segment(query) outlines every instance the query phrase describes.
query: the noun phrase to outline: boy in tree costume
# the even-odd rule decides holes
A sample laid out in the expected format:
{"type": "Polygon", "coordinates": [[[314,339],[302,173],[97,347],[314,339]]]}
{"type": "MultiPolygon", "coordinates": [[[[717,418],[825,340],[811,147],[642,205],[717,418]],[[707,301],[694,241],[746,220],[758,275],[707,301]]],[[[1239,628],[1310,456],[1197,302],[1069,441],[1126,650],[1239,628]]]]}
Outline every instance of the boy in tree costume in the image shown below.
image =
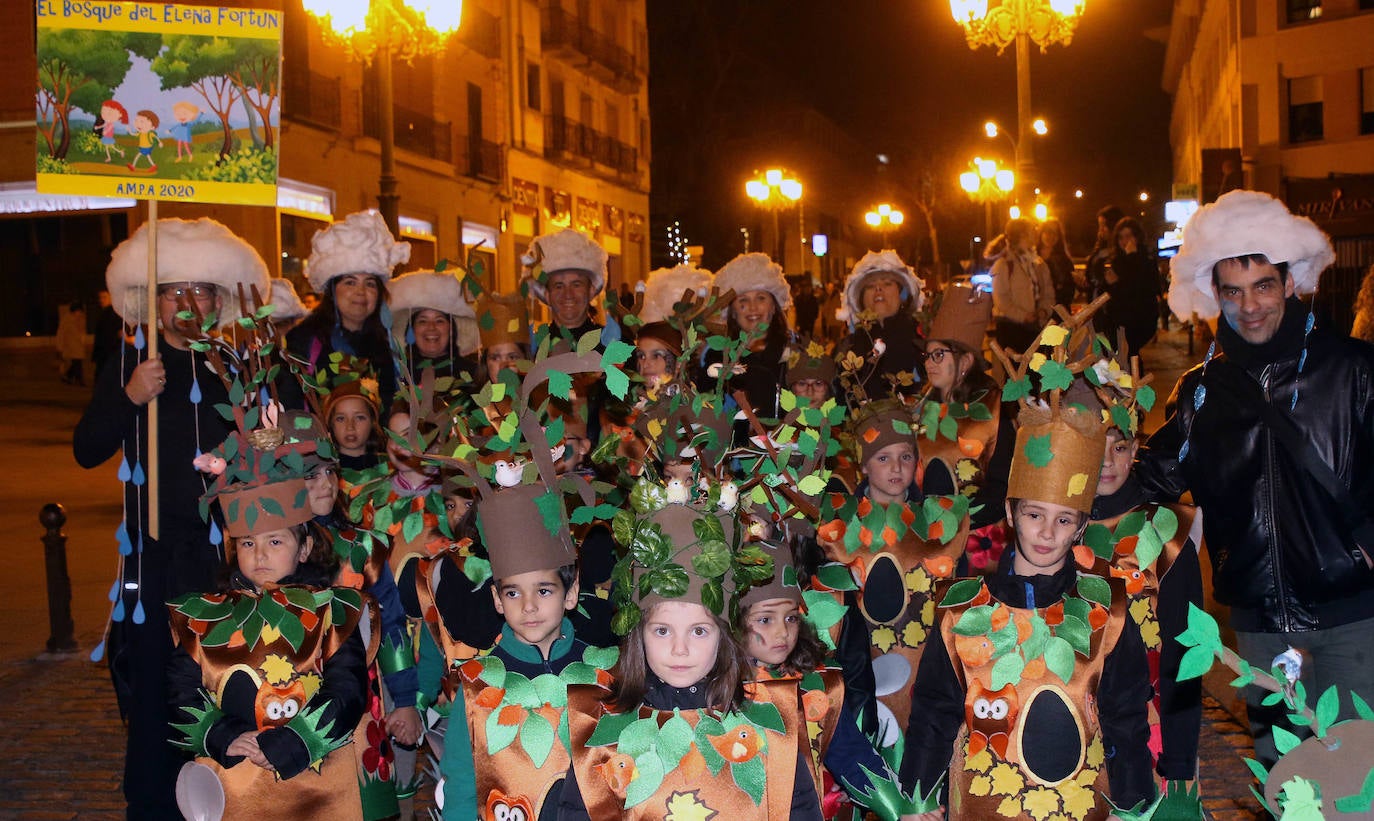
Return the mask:
{"type": "Polygon", "coordinates": [[[1092,575],[1093,553],[1078,542],[1087,521],[1102,463],[1106,429],[1099,414],[1064,404],[1060,393],[1095,357],[1069,363],[1066,350],[1080,350],[1084,323],[1090,311],[1044,328],[1026,353],[1009,358],[996,347],[1011,377],[1004,392],[1022,399],[1006,508],[1017,538],[995,575],[958,581],[943,587],[939,611],[939,638],[928,646],[916,676],[902,775],[904,786],[931,784],[948,772],[950,818],[1043,821],[1051,816],[1099,821],[1119,807],[1141,807],[1155,797],[1147,739],[1146,709],[1150,691],[1144,646],[1129,613],[1124,582],[1092,575]],[[1039,374],[1043,397],[1027,399],[1031,370],[1039,374]],[[1039,350],[1041,344],[1054,348],[1049,356],[1039,350]]]}

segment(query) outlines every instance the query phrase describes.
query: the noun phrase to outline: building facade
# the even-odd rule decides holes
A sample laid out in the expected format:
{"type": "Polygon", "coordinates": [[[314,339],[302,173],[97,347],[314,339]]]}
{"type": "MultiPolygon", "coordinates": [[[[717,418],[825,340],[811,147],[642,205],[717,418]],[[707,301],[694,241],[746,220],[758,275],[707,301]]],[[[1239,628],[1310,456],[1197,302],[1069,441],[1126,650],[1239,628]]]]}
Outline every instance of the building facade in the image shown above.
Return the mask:
{"type": "MultiPolygon", "coordinates": [[[[611,254],[609,283],[642,279],[648,272],[649,123],[645,0],[464,0],[462,26],[440,54],[394,62],[392,87],[401,234],[412,246],[410,269],[480,261],[487,283],[505,292],[514,289],[521,273],[519,257],[535,235],[569,225],[594,235],[611,254]]],[[[280,185],[277,207],[162,204],[161,216],[213,216],[256,245],[273,270],[306,289],[301,269],[315,231],[353,211],[375,207],[381,169],[377,67],[352,60],[302,8],[301,0],[284,0],[280,185]]],[[[94,299],[109,251],[146,217],[142,203],[86,203],[34,193],[34,39],[22,36],[0,60],[0,255],[19,262],[25,307],[0,307],[0,334],[45,333],[50,309],[65,299],[94,299]]],[[[0,7],[0,23],[6,31],[33,31],[33,4],[7,3],[0,7]]]]}
{"type": "Polygon", "coordinates": [[[1176,193],[1194,194],[1205,203],[1233,186],[1265,191],[1284,199],[1292,210],[1308,215],[1332,236],[1337,252],[1337,265],[1324,276],[1317,297],[1339,327],[1349,330],[1354,296],[1364,271],[1374,262],[1374,0],[1174,0],[1162,85],[1174,97],[1170,128],[1176,193]]]}

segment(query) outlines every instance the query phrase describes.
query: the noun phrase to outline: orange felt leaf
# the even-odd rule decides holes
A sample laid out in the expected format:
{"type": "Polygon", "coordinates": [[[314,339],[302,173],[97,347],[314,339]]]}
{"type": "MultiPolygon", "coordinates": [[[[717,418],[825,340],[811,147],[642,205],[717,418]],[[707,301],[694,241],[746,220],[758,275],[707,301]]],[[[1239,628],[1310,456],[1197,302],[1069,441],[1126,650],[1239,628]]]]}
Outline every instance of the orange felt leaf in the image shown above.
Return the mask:
{"type": "Polygon", "coordinates": [[[467,681],[476,681],[480,676],[483,671],[483,666],[480,660],[476,659],[471,659],[460,666],[459,671],[467,681]]]}
{"type": "Polygon", "coordinates": [[[1076,564],[1081,568],[1086,570],[1092,568],[1095,562],[1096,557],[1092,549],[1086,545],[1078,544],[1073,547],[1073,553],[1076,564]]]}
{"type": "Polygon", "coordinates": [[[994,609],[991,614],[991,626],[992,630],[997,631],[1002,629],[1007,625],[1010,620],[1011,616],[1009,609],[1004,607],[999,606],[994,609]]]}
{"type": "Polygon", "coordinates": [[[1138,542],[1138,536],[1133,535],[1122,538],[1118,541],[1114,548],[1115,555],[1134,555],[1138,542]]]}
{"type": "Polygon", "coordinates": [[[986,586],[982,586],[979,591],[971,601],[969,606],[979,606],[987,604],[991,600],[990,591],[986,586]]]}
{"type": "Polygon", "coordinates": [[[1106,609],[1094,604],[1089,614],[1089,624],[1094,631],[1102,628],[1108,622],[1108,614],[1106,609]]]}
{"type": "Polygon", "coordinates": [[[499,712],[497,719],[498,724],[506,726],[512,726],[520,724],[524,721],[526,714],[526,709],[519,705],[508,705],[499,712]]]}
{"type": "Polygon", "coordinates": [[[191,630],[198,635],[204,636],[209,628],[209,622],[198,619],[190,619],[187,624],[191,630]]]}
{"type": "Polygon", "coordinates": [[[1063,601],[1061,600],[1046,609],[1044,618],[1048,626],[1056,626],[1062,623],[1064,618],[1064,608],[1063,601]]]}
{"type": "Polygon", "coordinates": [[[881,537],[883,545],[891,545],[896,543],[897,539],[897,533],[890,527],[885,526],[882,531],[881,537]]]}
{"type": "Polygon", "coordinates": [[[499,705],[504,696],[505,692],[504,688],[499,688],[488,686],[478,693],[475,699],[476,706],[486,709],[492,709],[499,705]]]}
{"type": "Polygon", "coordinates": [[[979,439],[971,439],[958,436],[957,441],[959,450],[965,457],[976,459],[981,455],[985,447],[985,443],[979,439]]]}
{"type": "Polygon", "coordinates": [[[604,687],[610,687],[614,680],[613,677],[609,671],[604,669],[596,669],[596,675],[597,683],[604,687]]]}
{"type": "Polygon", "coordinates": [[[561,711],[547,702],[546,704],[532,711],[539,715],[549,722],[550,726],[557,728],[559,725],[561,717],[561,711]]]}
{"type": "Polygon", "coordinates": [[[978,667],[987,663],[992,659],[993,647],[990,640],[985,636],[968,636],[956,635],[955,640],[956,653],[963,662],[970,667],[978,667]]]}
{"type": "Polygon", "coordinates": [[[859,536],[860,542],[866,546],[872,544],[873,534],[866,526],[860,525],[859,536]]]}
{"type": "Polygon", "coordinates": [[[843,539],[846,528],[842,521],[836,519],[825,523],[819,528],[818,533],[820,540],[830,542],[838,542],[843,539]]]}
{"type": "Polygon", "coordinates": [[[944,523],[943,521],[937,521],[931,524],[928,535],[928,540],[939,540],[943,538],[945,530],[944,523]]]}
{"type": "Polygon", "coordinates": [[[870,428],[865,430],[861,437],[866,444],[870,444],[875,441],[878,436],[878,430],[875,428],[870,428]]]}
{"type": "Polygon", "coordinates": [[[1023,642],[1032,634],[1032,628],[1029,617],[1019,611],[1015,611],[1012,617],[1017,629],[1018,638],[1018,642],[1023,642]]]}
{"type": "Polygon", "coordinates": [[[357,590],[363,589],[366,580],[363,574],[353,570],[351,566],[345,564],[338,572],[337,578],[335,582],[335,586],[346,587],[357,590]]]}
{"type": "Polygon", "coordinates": [[[952,498],[945,496],[937,498],[937,505],[945,510],[952,510],[954,502],[952,498]]]}
{"type": "Polygon", "coordinates": [[[923,560],[922,564],[930,575],[937,578],[947,578],[953,574],[955,567],[955,562],[953,558],[946,556],[935,556],[923,560]]]}
{"type": "Polygon", "coordinates": [[[245,639],[241,629],[235,631],[230,637],[227,644],[228,647],[237,647],[245,645],[245,639]]]}
{"type": "Polygon", "coordinates": [[[299,615],[299,619],[302,626],[307,631],[313,631],[318,625],[319,619],[315,612],[311,611],[302,611],[299,615]]]}
{"type": "Polygon", "coordinates": [[[899,514],[901,522],[909,528],[915,522],[915,515],[913,511],[909,506],[903,505],[899,514]]]}
{"type": "Polygon", "coordinates": [[[856,512],[859,517],[866,517],[872,512],[872,503],[870,499],[866,497],[860,499],[856,512]]]}
{"type": "Polygon", "coordinates": [[[809,690],[803,696],[804,713],[806,720],[814,722],[822,721],[829,709],[829,699],[823,690],[809,690]]]}
{"type": "Polygon", "coordinates": [[[1026,663],[1022,672],[1022,678],[1032,680],[1040,678],[1045,675],[1046,669],[1043,657],[1038,657],[1026,663]]]}
{"type": "Polygon", "coordinates": [[[694,742],[693,742],[684,756],[679,766],[681,772],[685,778],[686,783],[694,783],[705,773],[706,765],[704,758],[694,742]]]}

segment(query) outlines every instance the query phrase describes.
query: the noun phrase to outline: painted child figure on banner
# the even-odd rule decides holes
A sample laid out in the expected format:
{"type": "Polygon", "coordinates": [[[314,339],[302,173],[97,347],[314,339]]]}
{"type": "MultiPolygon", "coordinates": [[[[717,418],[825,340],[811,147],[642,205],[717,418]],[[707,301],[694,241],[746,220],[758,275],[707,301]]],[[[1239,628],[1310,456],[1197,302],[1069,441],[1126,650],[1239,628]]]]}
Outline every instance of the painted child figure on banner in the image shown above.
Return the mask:
{"type": "Polygon", "coordinates": [[[194,160],[192,142],[192,128],[200,114],[200,108],[190,101],[179,101],[173,104],[173,114],[177,123],[169,128],[169,134],[176,143],[176,157],[175,162],[183,162],[183,151],[187,162],[194,160]]]}
{"type": "Polygon", "coordinates": [[[99,135],[101,144],[105,151],[105,163],[111,162],[111,151],[118,153],[120,157],[125,157],[125,150],[116,144],[116,128],[121,123],[127,125],[129,121],[127,110],[121,104],[114,100],[105,100],[100,107],[100,114],[93,127],[95,132],[99,135]]]}
{"type": "Polygon", "coordinates": [[[161,141],[157,134],[157,129],[160,123],[158,115],[152,111],[147,109],[138,111],[131,129],[137,137],[138,153],[126,167],[131,171],[136,170],[140,159],[147,159],[150,173],[155,173],[158,167],[152,156],[153,147],[160,145],[161,141]]]}

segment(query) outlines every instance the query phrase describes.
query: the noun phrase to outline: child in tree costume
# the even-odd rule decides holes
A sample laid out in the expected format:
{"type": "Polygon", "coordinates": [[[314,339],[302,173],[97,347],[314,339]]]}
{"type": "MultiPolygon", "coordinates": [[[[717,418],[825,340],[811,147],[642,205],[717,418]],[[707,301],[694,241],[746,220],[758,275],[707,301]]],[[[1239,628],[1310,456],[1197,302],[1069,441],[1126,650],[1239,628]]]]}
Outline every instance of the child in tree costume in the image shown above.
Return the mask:
{"type": "Polygon", "coordinates": [[[1140,630],[1146,650],[1154,696],[1149,707],[1150,749],[1159,775],[1167,780],[1193,780],[1197,774],[1197,749],[1201,720],[1201,689],[1199,681],[1177,681],[1178,670],[1185,648],[1174,638],[1186,629],[1189,604],[1202,605],[1203,595],[1197,548],[1190,536],[1197,522],[1196,509],[1190,505],[1153,503],[1132,474],[1141,413],[1150,409],[1155,397],[1146,377],[1122,367],[1100,337],[1094,338],[1093,350],[1102,357],[1073,383],[1063,400],[1101,414],[1108,427],[1102,472],[1083,542],[1105,566],[1103,575],[1123,579],[1128,597],[1128,611],[1140,630]]]}
{"type": "Polygon", "coordinates": [[[831,563],[819,569],[812,587],[833,591],[837,597],[853,591],[853,601],[868,627],[878,706],[877,744],[894,764],[900,757],[900,735],[907,722],[912,682],[923,651],[935,628],[935,585],[960,573],[969,526],[969,500],[946,486],[951,495],[923,495],[914,482],[917,456],[914,422],[903,406],[877,403],[864,407],[854,425],[855,446],[865,478],[854,494],[829,492],[822,501],[817,540],[831,563]]]}
{"type": "MultiPolygon", "coordinates": [[[[226,591],[184,596],[168,604],[177,650],[167,671],[180,741],[217,778],[207,778],[191,764],[184,770],[178,798],[186,815],[222,806],[224,819],[293,819],[307,817],[363,819],[353,756],[344,750],[365,709],[368,667],[380,636],[375,609],[366,595],[355,590],[329,587],[331,571],[307,562],[315,541],[307,524],[311,518],[302,460],[314,445],[288,443],[269,418],[266,427],[232,437],[196,465],[218,476],[206,497],[219,500],[229,541],[229,565],[235,569],[226,591]]],[[[242,427],[244,410],[235,408],[242,427]]]]}
{"type": "Polygon", "coordinates": [[[917,675],[902,771],[904,785],[930,785],[948,772],[951,819],[1104,819],[1118,806],[1136,808],[1155,798],[1145,715],[1150,693],[1144,647],[1129,614],[1124,582],[1091,574],[1092,552],[1078,544],[1096,488],[1105,444],[1105,427],[1099,415],[1063,404],[1060,393],[1094,358],[1068,363],[1065,344],[1086,318],[1087,312],[1045,328],[1015,365],[1003,356],[1011,378],[1006,389],[1023,397],[1006,507],[1017,536],[995,575],[948,584],[940,601],[939,639],[928,646],[917,675]],[[1036,401],[1024,400],[1033,369],[1047,395],[1036,401]],[[1037,351],[1041,344],[1054,347],[1051,357],[1037,351]]]}

